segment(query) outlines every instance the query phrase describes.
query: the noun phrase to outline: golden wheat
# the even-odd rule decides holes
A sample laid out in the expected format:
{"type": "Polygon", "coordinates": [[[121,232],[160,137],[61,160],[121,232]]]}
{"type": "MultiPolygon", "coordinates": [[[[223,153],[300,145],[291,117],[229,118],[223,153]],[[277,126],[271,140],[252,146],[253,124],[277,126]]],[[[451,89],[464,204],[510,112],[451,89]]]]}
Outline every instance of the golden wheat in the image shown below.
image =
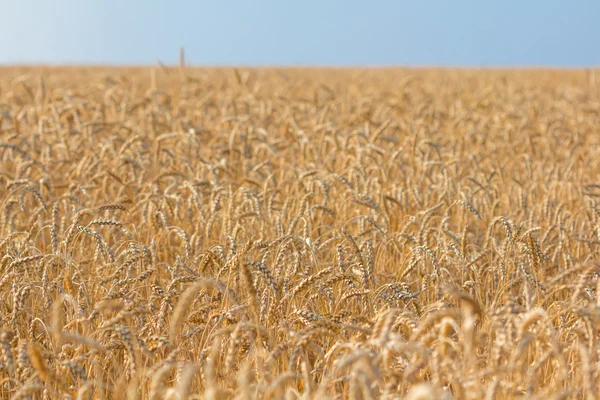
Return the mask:
{"type": "Polygon", "coordinates": [[[600,204],[600,135],[600,89],[584,71],[343,70],[188,69],[182,52],[177,72],[172,68],[3,68],[0,77],[0,365],[0,398],[141,399],[227,398],[390,399],[599,398],[600,382],[600,204]]]}

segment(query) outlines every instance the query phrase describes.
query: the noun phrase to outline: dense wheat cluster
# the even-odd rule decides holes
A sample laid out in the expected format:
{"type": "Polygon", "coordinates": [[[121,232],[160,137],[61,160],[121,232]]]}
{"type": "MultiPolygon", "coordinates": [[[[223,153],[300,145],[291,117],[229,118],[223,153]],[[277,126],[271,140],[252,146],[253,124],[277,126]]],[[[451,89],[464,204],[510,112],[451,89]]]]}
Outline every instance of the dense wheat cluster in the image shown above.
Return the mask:
{"type": "Polygon", "coordinates": [[[593,72],[382,70],[216,70],[157,67],[153,69],[4,68],[0,75],[0,318],[0,398],[66,399],[280,399],[597,398],[600,363],[600,134],[600,95],[593,72]]]}

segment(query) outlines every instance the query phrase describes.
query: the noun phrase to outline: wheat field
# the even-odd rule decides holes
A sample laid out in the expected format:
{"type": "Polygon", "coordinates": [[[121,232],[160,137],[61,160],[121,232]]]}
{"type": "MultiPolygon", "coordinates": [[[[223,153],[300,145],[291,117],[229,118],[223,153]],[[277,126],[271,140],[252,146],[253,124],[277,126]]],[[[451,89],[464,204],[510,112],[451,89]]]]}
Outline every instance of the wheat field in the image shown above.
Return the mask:
{"type": "Polygon", "coordinates": [[[600,90],[594,71],[383,69],[201,69],[160,66],[155,68],[15,67],[0,69],[0,398],[27,399],[527,399],[599,398],[600,356],[600,90]]]}

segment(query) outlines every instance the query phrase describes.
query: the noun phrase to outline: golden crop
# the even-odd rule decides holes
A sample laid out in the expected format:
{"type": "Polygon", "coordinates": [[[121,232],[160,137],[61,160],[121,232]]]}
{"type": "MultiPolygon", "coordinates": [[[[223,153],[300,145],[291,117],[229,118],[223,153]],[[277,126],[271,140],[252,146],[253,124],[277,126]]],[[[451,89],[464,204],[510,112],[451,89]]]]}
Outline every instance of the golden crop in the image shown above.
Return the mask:
{"type": "Polygon", "coordinates": [[[254,70],[171,68],[5,68],[0,71],[0,398],[67,399],[280,399],[391,399],[598,398],[600,372],[600,93],[594,71],[324,70],[254,70]]]}

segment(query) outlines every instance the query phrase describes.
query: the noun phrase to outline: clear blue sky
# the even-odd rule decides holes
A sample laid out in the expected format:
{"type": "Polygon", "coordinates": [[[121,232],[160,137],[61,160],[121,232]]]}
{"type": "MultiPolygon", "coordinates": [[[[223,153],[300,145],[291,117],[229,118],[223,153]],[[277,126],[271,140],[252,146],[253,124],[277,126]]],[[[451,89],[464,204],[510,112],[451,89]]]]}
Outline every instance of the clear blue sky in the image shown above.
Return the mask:
{"type": "Polygon", "coordinates": [[[104,0],[0,0],[0,63],[87,63],[132,64],[177,63],[179,46],[184,46],[188,63],[203,65],[437,65],[463,66],[600,66],[600,0],[497,0],[414,0],[410,1],[294,0],[214,0],[210,1],[104,0]]]}

